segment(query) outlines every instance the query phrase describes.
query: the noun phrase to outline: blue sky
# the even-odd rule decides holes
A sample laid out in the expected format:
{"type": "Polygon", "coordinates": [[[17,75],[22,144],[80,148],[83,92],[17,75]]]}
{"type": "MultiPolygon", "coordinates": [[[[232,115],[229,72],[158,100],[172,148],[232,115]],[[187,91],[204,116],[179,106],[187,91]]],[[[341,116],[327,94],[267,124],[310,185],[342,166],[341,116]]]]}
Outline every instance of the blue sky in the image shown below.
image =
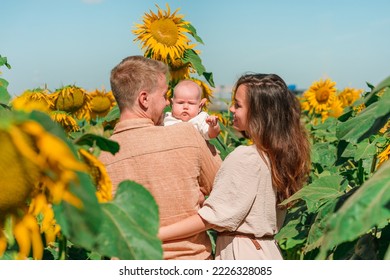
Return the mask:
{"type": "Polygon", "coordinates": [[[52,91],[64,85],[75,84],[88,90],[101,89],[110,89],[109,78],[111,69],[126,56],[142,53],[139,44],[133,41],[135,37],[131,31],[136,23],[141,23],[143,14],[150,10],[157,12],[156,3],[163,9],[167,2],[173,11],[180,7],[179,14],[183,14],[195,27],[204,44],[195,48],[201,51],[200,57],[208,72],[212,72],[217,89],[223,84],[227,89],[246,71],[278,74],[289,84],[295,84],[298,89],[306,89],[314,81],[327,78],[335,80],[337,89],[348,87],[367,89],[366,82],[375,85],[390,75],[390,1],[386,0],[298,0],[292,1],[238,0],[178,0],[172,1],[124,0],[1,0],[1,12],[0,54],[7,57],[12,69],[1,67],[2,77],[10,82],[8,89],[11,94],[19,96],[24,90],[46,86],[52,91]]]}

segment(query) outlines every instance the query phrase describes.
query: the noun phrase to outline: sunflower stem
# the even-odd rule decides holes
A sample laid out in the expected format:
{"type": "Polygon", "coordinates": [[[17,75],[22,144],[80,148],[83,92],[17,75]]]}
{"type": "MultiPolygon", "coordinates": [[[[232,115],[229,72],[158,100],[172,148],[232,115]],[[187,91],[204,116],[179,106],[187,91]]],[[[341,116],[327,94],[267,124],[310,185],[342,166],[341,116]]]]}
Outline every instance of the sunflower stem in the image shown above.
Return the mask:
{"type": "Polygon", "coordinates": [[[59,243],[58,241],[59,247],[58,260],[66,260],[67,243],[67,240],[65,236],[61,235],[59,238],[59,243]]]}

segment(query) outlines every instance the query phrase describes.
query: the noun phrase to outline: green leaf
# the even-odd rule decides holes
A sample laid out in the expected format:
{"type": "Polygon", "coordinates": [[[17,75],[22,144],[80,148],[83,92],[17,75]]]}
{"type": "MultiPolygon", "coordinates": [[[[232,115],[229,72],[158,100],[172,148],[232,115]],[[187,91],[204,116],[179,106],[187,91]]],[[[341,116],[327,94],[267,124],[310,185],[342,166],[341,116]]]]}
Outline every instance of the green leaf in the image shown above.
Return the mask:
{"type": "Polygon", "coordinates": [[[328,167],[334,165],[336,158],[337,149],[335,146],[328,143],[317,143],[312,147],[311,154],[312,162],[314,163],[318,163],[323,167],[328,167]]]}
{"type": "Polygon", "coordinates": [[[213,145],[220,153],[221,158],[223,161],[226,157],[231,151],[228,147],[224,145],[220,138],[222,137],[218,136],[217,138],[211,139],[210,138],[209,143],[213,145]]]}
{"type": "Polygon", "coordinates": [[[77,208],[67,202],[63,201],[59,204],[54,204],[53,208],[56,220],[61,227],[62,233],[73,243],[79,246],[91,250],[95,244],[97,236],[99,232],[102,220],[102,211],[95,194],[96,189],[91,180],[89,174],[78,172],[77,173],[79,184],[72,183],[69,191],[82,201],[82,208],[77,208]]]}
{"type": "Polygon", "coordinates": [[[103,223],[97,241],[96,251],[102,255],[110,257],[116,257],[123,260],[137,259],[138,260],[153,260],[162,259],[162,249],[161,242],[157,237],[159,226],[158,206],[150,193],[143,186],[131,181],[124,181],[119,184],[115,199],[111,202],[106,203],[102,205],[103,211],[103,223]]]}
{"type": "Polygon", "coordinates": [[[371,103],[371,99],[374,98],[377,93],[383,89],[387,87],[390,87],[390,76],[388,77],[382,81],[374,88],[372,90],[364,99],[364,103],[371,103]]]}
{"type": "Polygon", "coordinates": [[[211,85],[209,86],[215,87],[214,81],[213,78],[213,74],[210,72],[203,72],[203,75],[208,83],[211,85]]]}
{"type": "Polygon", "coordinates": [[[7,57],[2,57],[0,54],[0,66],[1,66],[5,65],[8,69],[12,69],[11,68],[10,64],[8,64],[7,59],[7,57]]]}
{"type": "Polygon", "coordinates": [[[299,205],[301,206],[294,207],[289,210],[286,216],[284,224],[280,231],[275,235],[275,239],[280,245],[283,250],[288,250],[293,248],[301,244],[305,243],[307,235],[308,229],[305,225],[305,222],[303,218],[306,214],[306,205],[299,205]]]}
{"type": "MultiPolygon", "coordinates": [[[[341,157],[350,158],[354,158],[354,157],[356,153],[357,148],[355,144],[349,142],[343,151],[341,155],[341,157]]],[[[346,143],[345,140],[344,143],[346,143]]]]}
{"type": "Polygon", "coordinates": [[[92,147],[96,144],[101,150],[107,151],[111,153],[112,154],[114,154],[118,152],[120,148],[119,143],[116,142],[105,137],[99,135],[87,133],[88,134],[84,134],[79,138],[75,140],[75,144],[80,145],[86,145],[92,147]]]}
{"type": "Polygon", "coordinates": [[[7,104],[8,104],[11,98],[11,97],[7,90],[8,84],[9,83],[5,80],[1,78],[0,79],[0,103],[7,104]]]}
{"type": "Polygon", "coordinates": [[[297,220],[293,220],[285,226],[278,232],[277,237],[275,237],[283,250],[288,250],[293,248],[304,243],[305,243],[306,239],[307,231],[306,232],[301,229],[302,227],[301,223],[297,220]]]}
{"type": "Polygon", "coordinates": [[[323,204],[333,200],[342,195],[344,193],[340,191],[341,187],[341,181],[343,180],[343,176],[339,175],[323,176],[312,183],[304,187],[289,198],[283,201],[280,205],[285,205],[290,202],[300,199],[304,200],[306,202],[309,212],[314,212],[323,204]]]}
{"type": "Polygon", "coordinates": [[[376,154],[376,142],[371,143],[370,144],[368,139],[366,139],[361,142],[357,144],[357,147],[356,152],[354,157],[355,161],[357,161],[361,159],[365,159],[370,158],[376,154]]]}
{"type": "Polygon", "coordinates": [[[184,57],[182,58],[182,62],[185,63],[191,63],[192,67],[195,69],[199,76],[202,76],[203,74],[206,70],[202,63],[201,59],[197,53],[192,49],[188,49],[184,51],[184,57]]]}
{"type": "Polygon", "coordinates": [[[327,221],[334,211],[338,202],[337,200],[331,200],[320,208],[316,216],[315,220],[310,229],[307,238],[307,243],[304,249],[304,252],[308,252],[312,250],[321,246],[323,241],[323,234],[325,230],[327,221]]]}
{"type": "Polygon", "coordinates": [[[376,153],[376,149],[377,151],[376,145],[377,141],[372,141],[374,142],[370,143],[369,139],[365,139],[361,142],[356,144],[354,144],[350,142],[346,147],[341,156],[347,158],[354,158],[355,162],[361,159],[365,159],[372,158],[376,153]]]}
{"type": "Polygon", "coordinates": [[[103,119],[105,121],[109,122],[119,119],[120,115],[120,111],[118,105],[116,104],[103,119]]]}
{"type": "Polygon", "coordinates": [[[325,258],[328,250],[330,250],[335,246],[347,241],[351,241],[364,234],[373,227],[387,222],[390,218],[390,161],[386,161],[376,173],[359,188],[341,207],[337,212],[329,221],[327,231],[324,236],[324,244],[321,249],[319,258],[325,258]]]}
{"type": "Polygon", "coordinates": [[[202,40],[197,34],[195,27],[190,23],[186,24],[188,25],[184,25],[184,29],[185,28],[190,31],[190,34],[194,37],[196,41],[202,44],[204,44],[202,40]]]}
{"type": "Polygon", "coordinates": [[[313,126],[314,131],[318,130],[318,132],[324,132],[330,134],[334,134],[337,122],[337,119],[332,117],[328,117],[323,123],[316,124],[318,125],[313,126]]]}
{"type": "Polygon", "coordinates": [[[371,104],[357,116],[343,123],[339,123],[336,130],[336,134],[339,139],[345,140],[349,142],[356,143],[378,132],[386,123],[389,119],[390,113],[390,88],[387,88],[380,99],[376,102],[371,104]]]}

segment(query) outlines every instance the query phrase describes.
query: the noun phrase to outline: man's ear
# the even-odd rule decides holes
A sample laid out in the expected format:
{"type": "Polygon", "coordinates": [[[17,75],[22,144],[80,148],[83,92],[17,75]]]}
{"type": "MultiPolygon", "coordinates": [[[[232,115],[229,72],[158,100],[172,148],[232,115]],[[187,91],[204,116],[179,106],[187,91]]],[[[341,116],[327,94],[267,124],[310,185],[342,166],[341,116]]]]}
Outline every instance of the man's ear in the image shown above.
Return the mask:
{"type": "Polygon", "coordinates": [[[138,96],[138,101],[140,105],[141,108],[146,109],[149,107],[149,103],[148,94],[146,91],[141,91],[138,96]]]}
{"type": "Polygon", "coordinates": [[[199,107],[199,111],[200,110],[204,107],[207,100],[206,98],[203,98],[200,103],[199,107]]]}

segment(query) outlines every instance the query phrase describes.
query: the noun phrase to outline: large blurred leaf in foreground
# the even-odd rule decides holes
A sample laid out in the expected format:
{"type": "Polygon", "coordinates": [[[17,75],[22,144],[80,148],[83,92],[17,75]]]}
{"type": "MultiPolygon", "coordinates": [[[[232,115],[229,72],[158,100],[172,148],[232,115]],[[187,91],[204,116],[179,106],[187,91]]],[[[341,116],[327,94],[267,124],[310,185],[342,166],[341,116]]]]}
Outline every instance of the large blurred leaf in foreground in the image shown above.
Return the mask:
{"type": "Polygon", "coordinates": [[[103,216],[102,215],[103,223],[98,238],[96,251],[100,254],[105,256],[114,257],[125,260],[133,259],[144,260],[155,260],[162,259],[162,249],[161,242],[157,237],[159,225],[158,207],[153,197],[143,186],[131,181],[124,181],[119,184],[117,192],[114,200],[108,203],[102,204],[103,216]]]}
{"type": "Polygon", "coordinates": [[[390,219],[390,161],[388,161],[367,181],[346,201],[333,217],[329,219],[328,229],[324,236],[324,244],[321,248],[320,258],[324,258],[327,251],[331,249],[332,247],[347,241],[352,241],[364,234],[375,226],[383,226],[387,224],[390,219]]]}

